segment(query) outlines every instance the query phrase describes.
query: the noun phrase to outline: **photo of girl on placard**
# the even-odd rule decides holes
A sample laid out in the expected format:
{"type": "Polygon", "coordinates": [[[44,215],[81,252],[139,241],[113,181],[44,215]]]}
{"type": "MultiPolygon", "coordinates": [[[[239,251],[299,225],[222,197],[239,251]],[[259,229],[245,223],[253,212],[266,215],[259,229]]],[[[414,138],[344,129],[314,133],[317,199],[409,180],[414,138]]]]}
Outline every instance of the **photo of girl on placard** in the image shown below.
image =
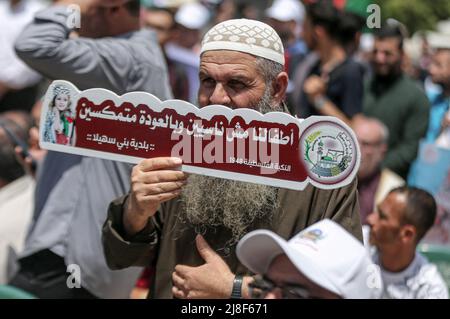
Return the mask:
{"type": "Polygon", "coordinates": [[[64,145],[73,145],[73,140],[75,120],[75,115],[71,107],[71,100],[70,91],[67,87],[60,85],[54,87],[53,94],[54,92],[53,98],[49,106],[46,116],[44,134],[44,141],[64,145]]]}

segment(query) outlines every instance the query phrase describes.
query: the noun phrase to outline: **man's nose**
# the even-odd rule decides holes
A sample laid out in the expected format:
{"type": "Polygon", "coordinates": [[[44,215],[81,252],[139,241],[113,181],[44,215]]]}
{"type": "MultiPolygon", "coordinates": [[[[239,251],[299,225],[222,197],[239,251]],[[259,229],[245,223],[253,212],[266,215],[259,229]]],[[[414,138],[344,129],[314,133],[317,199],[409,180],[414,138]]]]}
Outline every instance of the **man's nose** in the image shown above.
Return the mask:
{"type": "Polygon", "coordinates": [[[378,50],[375,55],[375,59],[377,63],[382,63],[382,64],[386,62],[386,56],[384,52],[379,52],[378,50]]]}
{"type": "Polygon", "coordinates": [[[229,105],[231,101],[230,97],[229,97],[227,92],[224,87],[221,83],[217,83],[211,96],[210,97],[210,104],[229,105]]]}
{"type": "Polygon", "coordinates": [[[368,224],[371,226],[373,226],[375,222],[376,218],[376,215],[378,215],[374,212],[372,212],[372,213],[368,215],[367,220],[368,224]]]}

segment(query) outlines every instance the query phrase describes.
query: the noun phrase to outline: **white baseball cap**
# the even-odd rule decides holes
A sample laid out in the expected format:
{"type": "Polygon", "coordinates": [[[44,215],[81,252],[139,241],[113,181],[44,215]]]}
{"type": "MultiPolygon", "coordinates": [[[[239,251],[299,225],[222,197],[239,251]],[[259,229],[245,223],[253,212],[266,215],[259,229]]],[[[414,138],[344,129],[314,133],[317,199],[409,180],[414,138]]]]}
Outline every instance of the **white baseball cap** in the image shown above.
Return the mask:
{"type": "Polygon", "coordinates": [[[294,20],[299,23],[303,20],[305,14],[305,10],[303,4],[298,0],[275,0],[272,5],[272,6],[268,8],[265,12],[267,17],[275,19],[281,21],[285,22],[294,20]]]}
{"type": "Polygon", "coordinates": [[[204,6],[199,3],[190,3],[184,4],[179,8],[175,16],[175,22],[189,29],[195,30],[199,30],[203,28],[209,21],[210,17],[210,13],[208,9],[204,6]]]}
{"type": "Polygon", "coordinates": [[[436,49],[450,49],[450,34],[443,33],[437,32],[429,32],[427,35],[427,39],[429,43],[431,48],[436,49]]]}
{"type": "Polygon", "coordinates": [[[266,230],[257,230],[249,233],[241,239],[237,246],[237,255],[240,261],[253,272],[259,274],[265,274],[274,258],[279,255],[284,253],[302,274],[318,285],[344,298],[357,299],[379,298],[382,290],[379,268],[373,264],[364,246],[355,238],[339,225],[329,219],[325,219],[305,229],[288,241],[285,240],[273,232],[266,230]]]}

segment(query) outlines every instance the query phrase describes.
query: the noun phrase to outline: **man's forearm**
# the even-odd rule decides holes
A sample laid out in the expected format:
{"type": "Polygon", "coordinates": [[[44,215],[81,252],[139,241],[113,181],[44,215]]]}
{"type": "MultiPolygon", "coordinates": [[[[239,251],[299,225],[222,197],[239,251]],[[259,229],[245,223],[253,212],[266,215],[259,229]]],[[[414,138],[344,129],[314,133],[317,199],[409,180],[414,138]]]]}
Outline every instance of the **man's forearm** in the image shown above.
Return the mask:
{"type": "Polygon", "coordinates": [[[133,236],[129,237],[124,236],[123,221],[123,217],[125,198],[124,196],[113,201],[108,208],[108,217],[103,226],[102,233],[102,241],[106,259],[108,266],[112,269],[121,269],[133,266],[146,266],[150,264],[155,256],[159,240],[159,236],[154,223],[149,221],[146,227],[133,236]]]}
{"type": "Polygon", "coordinates": [[[59,57],[62,43],[68,39],[71,30],[68,26],[69,10],[64,6],[53,6],[37,13],[32,23],[25,28],[16,41],[15,45],[15,49],[18,56],[34,69],[52,78],[51,71],[45,62],[49,59],[53,61],[59,57]]]}
{"type": "Polygon", "coordinates": [[[73,39],[69,37],[73,31],[70,18],[70,14],[77,14],[70,11],[70,8],[63,6],[53,6],[37,13],[33,22],[27,26],[18,38],[15,44],[16,54],[29,66],[43,75],[50,79],[63,79],[71,82],[81,89],[93,87],[101,87],[111,89],[115,87],[111,81],[115,78],[117,66],[115,62],[116,55],[120,55],[119,51],[120,47],[105,40],[81,38],[73,39]]]}

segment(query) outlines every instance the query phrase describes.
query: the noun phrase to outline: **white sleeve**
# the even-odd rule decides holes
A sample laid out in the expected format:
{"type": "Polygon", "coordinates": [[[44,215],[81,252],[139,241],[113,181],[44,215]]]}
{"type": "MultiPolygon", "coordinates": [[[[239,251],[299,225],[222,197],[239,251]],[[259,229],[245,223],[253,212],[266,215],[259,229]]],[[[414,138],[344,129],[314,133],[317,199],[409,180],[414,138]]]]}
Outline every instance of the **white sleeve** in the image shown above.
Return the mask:
{"type": "Polygon", "coordinates": [[[420,283],[420,287],[417,293],[417,299],[449,299],[448,288],[437,268],[437,266],[431,263],[427,263],[429,264],[424,265],[421,270],[417,279],[418,279],[420,283]]]}

